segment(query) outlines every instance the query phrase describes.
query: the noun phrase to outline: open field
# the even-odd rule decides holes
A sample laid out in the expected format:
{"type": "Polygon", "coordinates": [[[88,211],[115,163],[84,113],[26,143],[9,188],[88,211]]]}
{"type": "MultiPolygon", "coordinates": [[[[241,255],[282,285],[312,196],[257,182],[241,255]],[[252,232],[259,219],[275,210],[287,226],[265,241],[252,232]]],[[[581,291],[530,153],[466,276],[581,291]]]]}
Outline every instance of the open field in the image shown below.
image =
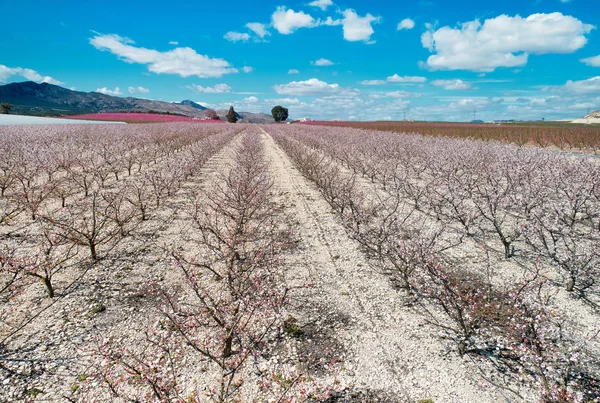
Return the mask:
{"type": "Polygon", "coordinates": [[[596,402],[600,401],[600,166],[591,155],[570,156],[548,149],[440,136],[443,127],[432,126],[432,136],[329,126],[295,125],[199,125],[182,122],[157,125],[33,126],[0,127],[0,401],[143,402],[596,402]]]}
{"type": "Polygon", "coordinates": [[[515,144],[520,146],[528,145],[546,148],[551,147],[563,150],[575,150],[596,153],[600,153],[600,126],[595,126],[574,124],[559,122],[538,122],[529,124],[517,123],[487,124],[465,123],[452,123],[442,122],[438,123],[416,122],[386,122],[382,121],[376,122],[325,122],[316,121],[302,124],[346,127],[402,133],[414,133],[431,136],[441,136],[488,141],[497,141],[515,144]]]}

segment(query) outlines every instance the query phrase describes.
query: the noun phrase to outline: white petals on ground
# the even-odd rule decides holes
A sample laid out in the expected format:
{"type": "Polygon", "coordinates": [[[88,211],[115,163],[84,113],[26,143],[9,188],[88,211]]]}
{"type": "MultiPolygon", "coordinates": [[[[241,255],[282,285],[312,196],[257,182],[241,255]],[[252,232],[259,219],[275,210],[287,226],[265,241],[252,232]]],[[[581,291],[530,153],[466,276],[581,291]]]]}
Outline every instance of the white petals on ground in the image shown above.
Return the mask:
{"type": "Polygon", "coordinates": [[[529,54],[571,53],[583,47],[587,42],[586,36],[595,26],[586,24],[574,17],[555,12],[550,14],[533,14],[527,17],[501,15],[483,22],[476,20],[461,24],[456,29],[446,26],[435,30],[431,24],[421,38],[422,45],[433,53],[423,65],[431,70],[456,70],[460,69],[484,72],[490,72],[499,67],[516,67],[526,65],[529,54]]]}
{"type": "Polygon", "coordinates": [[[117,56],[122,60],[128,63],[134,63],[147,65],[149,71],[158,74],[174,74],[184,77],[196,76],[202,78],[220,77],[225,74],[238,73],[237,69],[232,67],[230,63],[220,58],[212,58],[208,56],[199,54],[193,49],[186,47],[179,47],[165,52],[136,46],[132,40],[113,34],[103,35],[99,34],[90,39],[90,43],[99,50],[109,52],[117,56]]]}

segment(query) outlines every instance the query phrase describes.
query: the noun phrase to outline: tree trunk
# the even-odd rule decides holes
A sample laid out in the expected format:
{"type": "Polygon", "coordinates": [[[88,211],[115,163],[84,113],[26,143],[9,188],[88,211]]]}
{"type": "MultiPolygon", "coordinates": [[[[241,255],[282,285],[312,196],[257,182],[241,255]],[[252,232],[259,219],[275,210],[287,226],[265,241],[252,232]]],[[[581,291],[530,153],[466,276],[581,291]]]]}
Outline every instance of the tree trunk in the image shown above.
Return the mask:
{"type": "Polygon", "coordinates": [[[42,279],[42,283],[45,285],[48,297],[50,298],[54,298],[55,295],[53,287],[51,283],[51,279],[48,277],[43,277],[42,279]]]}

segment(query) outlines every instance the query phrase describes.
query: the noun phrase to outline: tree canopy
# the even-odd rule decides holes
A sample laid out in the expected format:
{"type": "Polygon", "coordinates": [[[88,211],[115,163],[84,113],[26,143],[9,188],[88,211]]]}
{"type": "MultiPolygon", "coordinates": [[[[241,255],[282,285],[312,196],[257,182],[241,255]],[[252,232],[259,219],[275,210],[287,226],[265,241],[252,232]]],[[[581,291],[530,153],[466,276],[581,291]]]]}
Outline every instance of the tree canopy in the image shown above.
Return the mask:
{"type": "Polygon", "coordinates": [[[12,109],[12,105],[9,103],[4,102],[0,103],[0,114],[9,114],[11,109],[12,109]]]}
{"type": "Polygon", "coordinates": [[[289,116],[288,109],[283,107],[279,105],[276,105],[272,110],[272,115],[276,123],[277,122],[285,121],[288,117],[289,116]]]}

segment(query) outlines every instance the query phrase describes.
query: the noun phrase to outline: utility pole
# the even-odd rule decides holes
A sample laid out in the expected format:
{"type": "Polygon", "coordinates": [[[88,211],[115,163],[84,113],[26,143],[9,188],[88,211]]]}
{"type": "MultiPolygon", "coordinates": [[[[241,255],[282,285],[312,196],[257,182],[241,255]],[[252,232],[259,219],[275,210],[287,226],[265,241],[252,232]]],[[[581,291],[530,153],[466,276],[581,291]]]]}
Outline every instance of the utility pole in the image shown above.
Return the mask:
{"type": "Polygon", "coordinates": [[[406,111],[403,112],[404,116],[403,120],[406,121],[406,111]]]}
{"type": "Polygon", "coordinates": [[[476,109],[474,109],[473,116],[473,120],[476,120],[476,109]]]}

